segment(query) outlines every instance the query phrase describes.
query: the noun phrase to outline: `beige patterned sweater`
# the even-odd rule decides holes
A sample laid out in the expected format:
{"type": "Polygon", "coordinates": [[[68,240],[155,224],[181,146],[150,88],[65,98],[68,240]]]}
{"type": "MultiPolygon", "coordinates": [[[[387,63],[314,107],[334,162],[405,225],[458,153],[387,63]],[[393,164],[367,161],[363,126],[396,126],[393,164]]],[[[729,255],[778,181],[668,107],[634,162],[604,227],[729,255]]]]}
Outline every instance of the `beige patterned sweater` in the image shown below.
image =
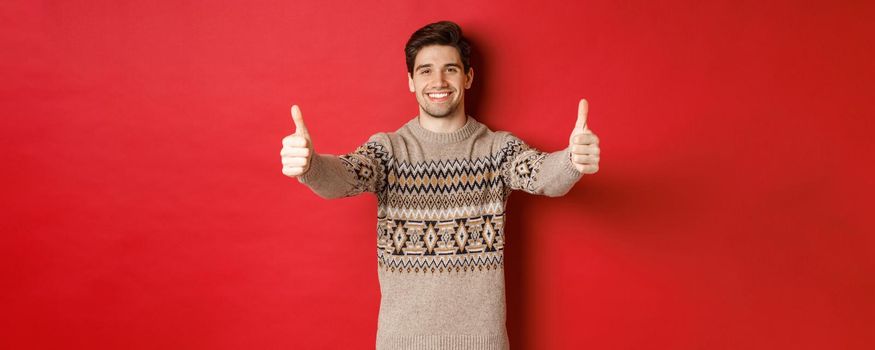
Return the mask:
{"type": "Polygon", "coordinates": [[[509,348],[506,326],[505,282],[503,264],[505,206],[512,189],[554,197],[566,194],[582,175],[573,166],[568,148],[552,153],[540,152],[507,131],[493,131],[469,115],[465,126],[454,132],[444,133],[434,132],[421,127],[417,116],[393,133],[376,133],[353,152],[344,155],[314,154],[308,171],[297,179],[321,197],[328,199],[351,196],[372,191],[377,197],[376,254],[381,295],[376,342],[377,350],[456,349],[488,350],[509,348]]]}

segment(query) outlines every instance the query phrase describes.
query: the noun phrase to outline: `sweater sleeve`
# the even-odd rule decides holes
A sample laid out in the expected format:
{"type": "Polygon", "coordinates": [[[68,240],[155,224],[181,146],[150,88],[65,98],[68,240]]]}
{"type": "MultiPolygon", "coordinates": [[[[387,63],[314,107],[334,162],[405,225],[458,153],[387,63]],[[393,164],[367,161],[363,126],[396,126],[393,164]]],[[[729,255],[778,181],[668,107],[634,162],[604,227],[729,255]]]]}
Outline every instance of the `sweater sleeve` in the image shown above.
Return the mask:
{"type": "Polygon", "coordinates": [[[575,168],[571,161],[570,148],[550,153],[544,152],[530,146],[511,133],[507,133],[504,142],[504,156],[502,160],[500,173],[504,179],[506,186],[512,190],[521,190],[531,194],[542,195],[553,197],[557,197],[565,195],[581,177],[582,173],[575,168]]]}
{"type": "Polygon", "coordinates": [[[310,168],[304,175],[297,177],[298,181],[306,185],[315,193],[325,199],[333,199],[354,196],[366,191],[376,193],[382,191],[386,184],[387,169],[391,158],[388,146],[389,141],[384,133],[378,133],[373,135],[365,142],[349,153],[341,155],[323,154],[314,154],[311,160],[310,168]]]}

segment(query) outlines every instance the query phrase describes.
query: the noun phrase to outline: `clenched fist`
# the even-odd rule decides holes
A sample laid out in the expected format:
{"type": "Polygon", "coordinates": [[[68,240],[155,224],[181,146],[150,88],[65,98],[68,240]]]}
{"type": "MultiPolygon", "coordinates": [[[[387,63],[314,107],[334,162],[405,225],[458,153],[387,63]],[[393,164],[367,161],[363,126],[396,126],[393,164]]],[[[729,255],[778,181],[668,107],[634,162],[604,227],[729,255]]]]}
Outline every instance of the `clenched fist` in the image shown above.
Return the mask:
{"type": "Polygon", "coordinates": [[[569,139],[572,163],[578,171],[584,174],[592,174],[597,172],[599,168],[600,150],[598,137],[589,130],[587,126],[588,103],[585,99],[581,99],[579,105],[577,122],[569,139]]]}
{"type": "Polygon", "coordinates": [[[282,141],[281,157],[283,166],[282,173],[287,176],[295,178],[302,175],[308,171],[313,151],[313,146],[299,108],[297,105],[293,105],[291,109],[292,116],[295,127],[295,132],[291,135],[284,137],[282,141]]]}

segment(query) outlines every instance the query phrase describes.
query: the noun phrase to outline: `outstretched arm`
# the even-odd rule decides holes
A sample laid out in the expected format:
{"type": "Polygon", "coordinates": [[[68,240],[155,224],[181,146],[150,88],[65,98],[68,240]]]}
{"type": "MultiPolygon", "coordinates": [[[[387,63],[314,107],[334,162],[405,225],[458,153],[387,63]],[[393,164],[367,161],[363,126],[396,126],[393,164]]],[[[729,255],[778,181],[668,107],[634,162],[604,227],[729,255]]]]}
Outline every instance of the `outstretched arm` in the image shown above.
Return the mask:
{"type": "Polygon", "coordinates": [[[365,192],[379,193],[385,187],[388,164],[390,158],[389,153],[384,143],[389,143],[384,134],[379,133],[372,136],[355,150],[350,153],[337,156],[329,154],[315,154],[310,169],[304,175],[297,177],[298,181],[306,185],[318,195],[323,198],[329,199],[353,196],[365,192]]]}
{"type": "Polygon", "coordinates": [[[507,133],[504,144],[504,157],[502,161],[501,173],[505,181],[506,186],[513,190],[521,190],[532,194],[556,197],[566,194],[580,178],[584,174],[591,174],[598,171],[599,153],[598,139],[586,126],[588,107],[586,100],[581,100],[578,112],[578,118],[574,129],[569,139],[569,145],[566,149],[550,153],[544,152],[530,146],[511,133],[507,133]]]}
{"type": "Polygon", "coordinates": [[[532,147],[511,133],[507,133],[504,141],[505,157],[500,170],[506,186],[512,190],[520,190],[532,194],[556,197],[566,194],[580,178],[582,174],[576,169],[572,163],[569,149],[548,153],[532,147]]]}
{"type": "Polygon", "coordinates": [[[292,114],[296,127],[295,133],[284,138],[281,153],[284,174],[290,177],[297,178],[299,182],[305,184],[315,193],[324,199],[332,199],[352,196],[366,191],[375,193],[381,191],[386,181],[386,170],[390,156],[387,148],[388,140],[384,134],[380,133],[373,135],[366,142],[350,153],[341,155],[319,154],[314,152],[311,140],[298,107],[293,105],[292,114]]]}

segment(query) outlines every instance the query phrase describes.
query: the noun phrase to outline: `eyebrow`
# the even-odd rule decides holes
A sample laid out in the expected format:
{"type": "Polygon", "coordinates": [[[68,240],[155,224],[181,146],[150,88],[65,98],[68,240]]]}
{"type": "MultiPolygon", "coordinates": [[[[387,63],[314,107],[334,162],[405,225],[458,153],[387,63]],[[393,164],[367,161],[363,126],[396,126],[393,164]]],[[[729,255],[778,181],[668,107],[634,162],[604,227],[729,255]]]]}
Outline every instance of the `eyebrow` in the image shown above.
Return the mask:
{"type": "MultiPolygon", "coordinates": [[[[417,71],[423,68],[429,68],[433,66],[433,64],[429,63],[427,64],[423,64],[418,66],[413,70],[416,71],[417,71]]],[[[447,63],[449,64],[445,64],[444,67],[455,67],[461,69],[461,67],[459,64],[455,63],[447,63]]]]}

